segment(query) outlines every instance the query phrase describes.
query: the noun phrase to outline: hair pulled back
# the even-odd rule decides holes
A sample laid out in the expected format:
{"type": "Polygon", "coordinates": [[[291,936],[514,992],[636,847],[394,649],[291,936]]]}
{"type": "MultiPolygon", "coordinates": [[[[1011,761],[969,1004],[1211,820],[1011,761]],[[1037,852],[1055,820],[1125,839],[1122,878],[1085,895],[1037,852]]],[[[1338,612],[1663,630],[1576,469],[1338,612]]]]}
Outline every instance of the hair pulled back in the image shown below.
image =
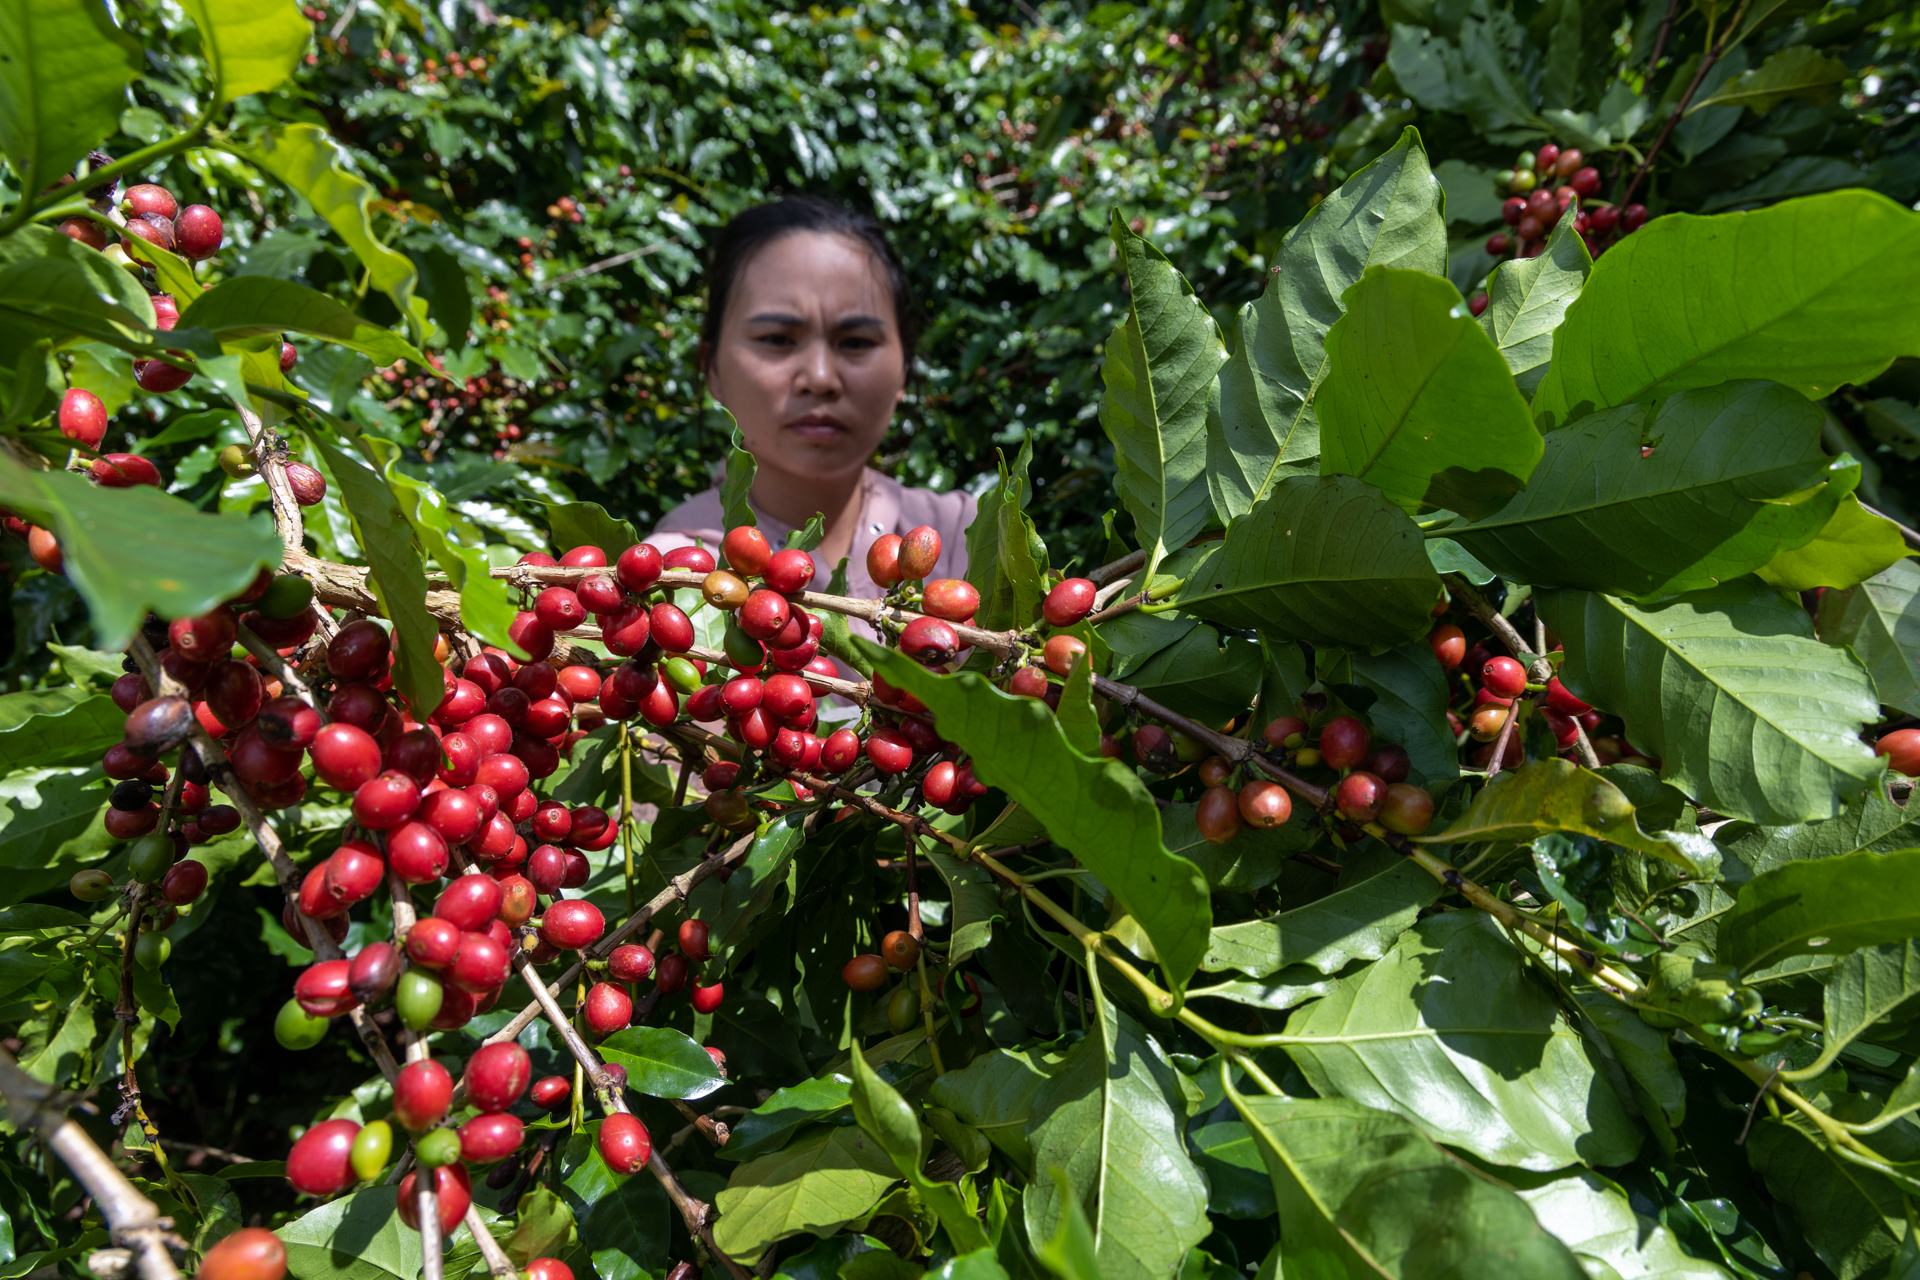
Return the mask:
{"type": "Polygon", "coordinates": [[[823,196],[797,195],[745,209],[727,222],[714,241],[706,276],[707,305],[701,332],[701,359],[710,368],[717,352],[723,320],[736,281],[742,269],[761,248],[782,237],[799,232],[814,232],[844,236],[863,245],[880,264],[892,296],[895,324],[906,370],[911,374],[920,327],[911,286],[899,258],[879,221],[823,196]]]}

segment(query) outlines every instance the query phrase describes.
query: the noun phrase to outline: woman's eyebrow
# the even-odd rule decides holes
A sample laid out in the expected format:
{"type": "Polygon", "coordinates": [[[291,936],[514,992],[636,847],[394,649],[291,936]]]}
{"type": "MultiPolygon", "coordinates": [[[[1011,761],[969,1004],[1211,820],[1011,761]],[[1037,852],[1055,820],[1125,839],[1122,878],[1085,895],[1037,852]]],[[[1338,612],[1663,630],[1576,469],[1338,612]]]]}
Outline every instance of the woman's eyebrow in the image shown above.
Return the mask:
{"type": "Polygon", "coordinates": [[[885,321],[879,317],[862,314],[858,314],[842,318],[835,323],[835,329],[840,330],[863,328],[877,328],[884,329],[885,321]]]}
{"type": "Polygon", "coordinates": [[[790,326],[801,325],[805,323],[805,318],[789,313],[763,312],[751,316],[747,322],[757,324],[764,323],[790,326]]]}

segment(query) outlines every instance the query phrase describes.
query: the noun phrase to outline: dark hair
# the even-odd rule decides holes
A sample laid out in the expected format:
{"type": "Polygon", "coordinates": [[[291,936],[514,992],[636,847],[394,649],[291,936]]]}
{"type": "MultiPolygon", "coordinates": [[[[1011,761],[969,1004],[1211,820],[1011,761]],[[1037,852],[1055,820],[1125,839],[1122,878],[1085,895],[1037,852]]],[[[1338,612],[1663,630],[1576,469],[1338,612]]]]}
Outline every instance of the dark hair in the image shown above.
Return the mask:
{"type": "Polygon", "coordinates": [[[822,196],[796,195],[746,209],[729,220],[714,240],[706,277],[707,305],[701,332],[702,362],[709,368],[715,358],[721,326],[734,284],[743,266],[764,246],[786,235],[801,231],[843,235],[865,246],[882,267],[892,295],[896,328],[902,348],[904,368],[911,377],[919,326],[911,285],[882,225],[875,219],[822,196]]]}

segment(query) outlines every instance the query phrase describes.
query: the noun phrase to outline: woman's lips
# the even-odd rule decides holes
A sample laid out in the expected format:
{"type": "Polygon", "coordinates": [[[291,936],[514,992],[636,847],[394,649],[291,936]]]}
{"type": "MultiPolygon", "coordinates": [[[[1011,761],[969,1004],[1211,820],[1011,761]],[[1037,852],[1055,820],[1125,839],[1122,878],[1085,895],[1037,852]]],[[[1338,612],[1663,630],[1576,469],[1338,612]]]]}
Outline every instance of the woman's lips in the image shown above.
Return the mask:
{"type": "Polygon", "coordinates": [[[809,415],[786,424],[784,429],[805,441],[821,443],[832,442],[846,436],[846,428],[836,420],[822,416],[809,415]]]}

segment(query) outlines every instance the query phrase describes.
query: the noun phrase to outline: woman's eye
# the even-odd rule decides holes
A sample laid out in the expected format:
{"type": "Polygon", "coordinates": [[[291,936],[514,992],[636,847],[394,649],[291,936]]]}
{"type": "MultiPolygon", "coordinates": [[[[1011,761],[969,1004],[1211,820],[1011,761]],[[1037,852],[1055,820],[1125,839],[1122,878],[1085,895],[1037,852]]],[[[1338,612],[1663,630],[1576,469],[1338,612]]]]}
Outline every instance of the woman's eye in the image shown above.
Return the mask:
{"type": "Polygon", "coordinates": [[[865,351],[875,347],[879,344],[870,338],[856,336],[842,339],[840,344],[843,349],[854,351],[865,351]]]}
{"type": "Polygon", "coordinates": [[[783,347],[793,345],[793,340],[790,335],[783,332],[777,331],[760,335],[754,340],[764,344],[783,347]]]}

